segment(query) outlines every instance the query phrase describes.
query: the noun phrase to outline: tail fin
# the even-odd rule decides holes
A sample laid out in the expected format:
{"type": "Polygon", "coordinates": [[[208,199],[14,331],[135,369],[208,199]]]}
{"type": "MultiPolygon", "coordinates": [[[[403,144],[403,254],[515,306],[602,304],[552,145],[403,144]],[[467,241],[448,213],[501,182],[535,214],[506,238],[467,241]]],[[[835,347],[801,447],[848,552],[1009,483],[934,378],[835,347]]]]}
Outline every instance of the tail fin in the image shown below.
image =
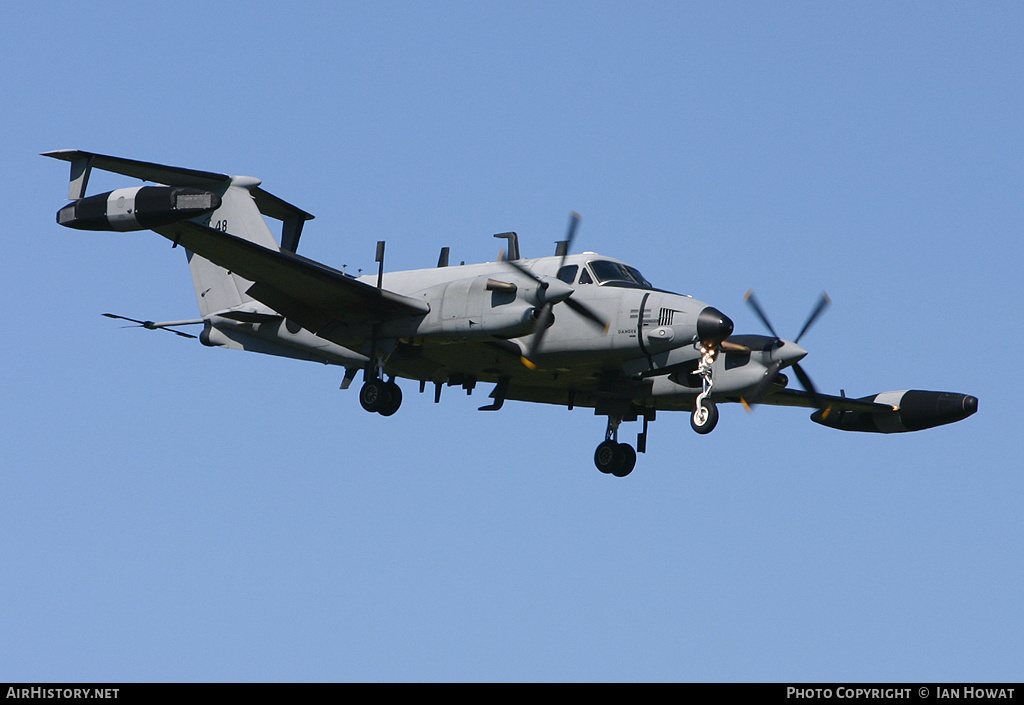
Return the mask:
{"type": "MultiPolygon", "coordinates": [[[[139,161],[75,150],[56,150],[43,155],[71,162],[69,198],[76,200],[84,198],[90,172],[96,168],[170,186],[200,188],[216,194],[221,198],[219,207],[195,220],[273,250],[296,251],[303,224],[313,216],[260,188],[261,180],[252,177],[235,176],[139,161]],[[281,243],[276,242],[263,216],[282,221],[281,243]]],[[[191,252],[187,253],[199,307],[203,316],[251,301],[245,293],[251,283],[191,252]]]]}
{"type": "MultiPolygon", "coordinates": [[[[221,206],[200,221],[210,227],[227,232],[275,251],[280,249],[261,215],[251,191],[259,186],[260,180],[249,177],[234,177],[215,192],[221,197],[221,206]]],[[[251,284],[221,267],[187,250],[188,259],[200,311],[204,317],[212,313],[235,307],[253,300],[244,293],[251,284]]]]}

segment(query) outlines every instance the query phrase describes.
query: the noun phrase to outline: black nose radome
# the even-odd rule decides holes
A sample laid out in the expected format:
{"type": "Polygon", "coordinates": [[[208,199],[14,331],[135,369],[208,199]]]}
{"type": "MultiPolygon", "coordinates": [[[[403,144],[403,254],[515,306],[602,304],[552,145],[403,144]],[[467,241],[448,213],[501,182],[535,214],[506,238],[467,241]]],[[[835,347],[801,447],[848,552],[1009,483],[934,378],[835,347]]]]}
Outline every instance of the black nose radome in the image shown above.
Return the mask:
{"type": "Polygon", "coordinates": [[[730,318],[715,308],[709,306],[702,310],[697,319],[697,331],[699,340],[706,345],[717,345],[724,341],[733,333],[734,325],[730,318]]]}
{"type": "Polygon", "coordinates": [[[975,396],[965,395],[962,403],[963,409],[967,416],[971,415],[977,412],[978,408],[978,400],[975,396]]]}

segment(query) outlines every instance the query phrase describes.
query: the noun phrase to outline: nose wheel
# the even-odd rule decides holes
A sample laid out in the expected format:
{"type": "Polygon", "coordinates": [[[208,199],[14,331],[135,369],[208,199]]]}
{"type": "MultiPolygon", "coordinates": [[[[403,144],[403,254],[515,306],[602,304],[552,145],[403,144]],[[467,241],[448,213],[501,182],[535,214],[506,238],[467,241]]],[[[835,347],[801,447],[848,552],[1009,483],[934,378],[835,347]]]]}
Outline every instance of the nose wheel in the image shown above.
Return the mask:
{"type": "Polygon", "coordinates": [[[719,417],[719,413],[717,407],[714,403],[703,400],[700,401],[692,413],[690,421],[692,429],[699,434],[707,434],[711,432],[717,424],[719,417]]]}

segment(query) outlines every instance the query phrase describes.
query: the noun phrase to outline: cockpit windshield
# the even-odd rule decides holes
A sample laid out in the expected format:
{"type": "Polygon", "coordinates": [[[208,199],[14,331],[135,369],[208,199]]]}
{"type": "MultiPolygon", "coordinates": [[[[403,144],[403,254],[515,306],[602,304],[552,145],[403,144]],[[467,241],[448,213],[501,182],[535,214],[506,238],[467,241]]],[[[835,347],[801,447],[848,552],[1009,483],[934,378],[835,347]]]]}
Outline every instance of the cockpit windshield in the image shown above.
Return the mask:
{"type": "Polygon", "coordinates": [[[636,269],[628,265],[606,260],[593,260],[587,264],[600,284],[604,284],[653,289],[653,285],[636,269]]]}

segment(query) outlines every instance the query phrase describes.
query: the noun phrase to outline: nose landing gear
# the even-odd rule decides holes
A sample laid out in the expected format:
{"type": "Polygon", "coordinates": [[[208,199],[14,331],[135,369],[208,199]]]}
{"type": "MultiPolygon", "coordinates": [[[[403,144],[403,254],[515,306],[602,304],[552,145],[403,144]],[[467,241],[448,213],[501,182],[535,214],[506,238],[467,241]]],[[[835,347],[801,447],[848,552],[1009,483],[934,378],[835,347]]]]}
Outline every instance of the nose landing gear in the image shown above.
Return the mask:
{"type": "Polygon", "coordinates": [[[702,391],[696,398],[694,410],[691,415],[691,427],[699,434],[709,434],[715,427],[719,418],[719,414],[715,404],[707,400],[713,385],[712,366],[717,356],[717,351],[713,348],[701,347],[702,356],[697,371],[702,377],[702,391]]]}
{"type": "Polygon", "coordinates": [[[699,400],[696,407],[692,413],[690,421],[692,429],[699,434],[709,434],[715,427],[719,418],[719,413],[717,407],[714,403],[699,400]]]}

